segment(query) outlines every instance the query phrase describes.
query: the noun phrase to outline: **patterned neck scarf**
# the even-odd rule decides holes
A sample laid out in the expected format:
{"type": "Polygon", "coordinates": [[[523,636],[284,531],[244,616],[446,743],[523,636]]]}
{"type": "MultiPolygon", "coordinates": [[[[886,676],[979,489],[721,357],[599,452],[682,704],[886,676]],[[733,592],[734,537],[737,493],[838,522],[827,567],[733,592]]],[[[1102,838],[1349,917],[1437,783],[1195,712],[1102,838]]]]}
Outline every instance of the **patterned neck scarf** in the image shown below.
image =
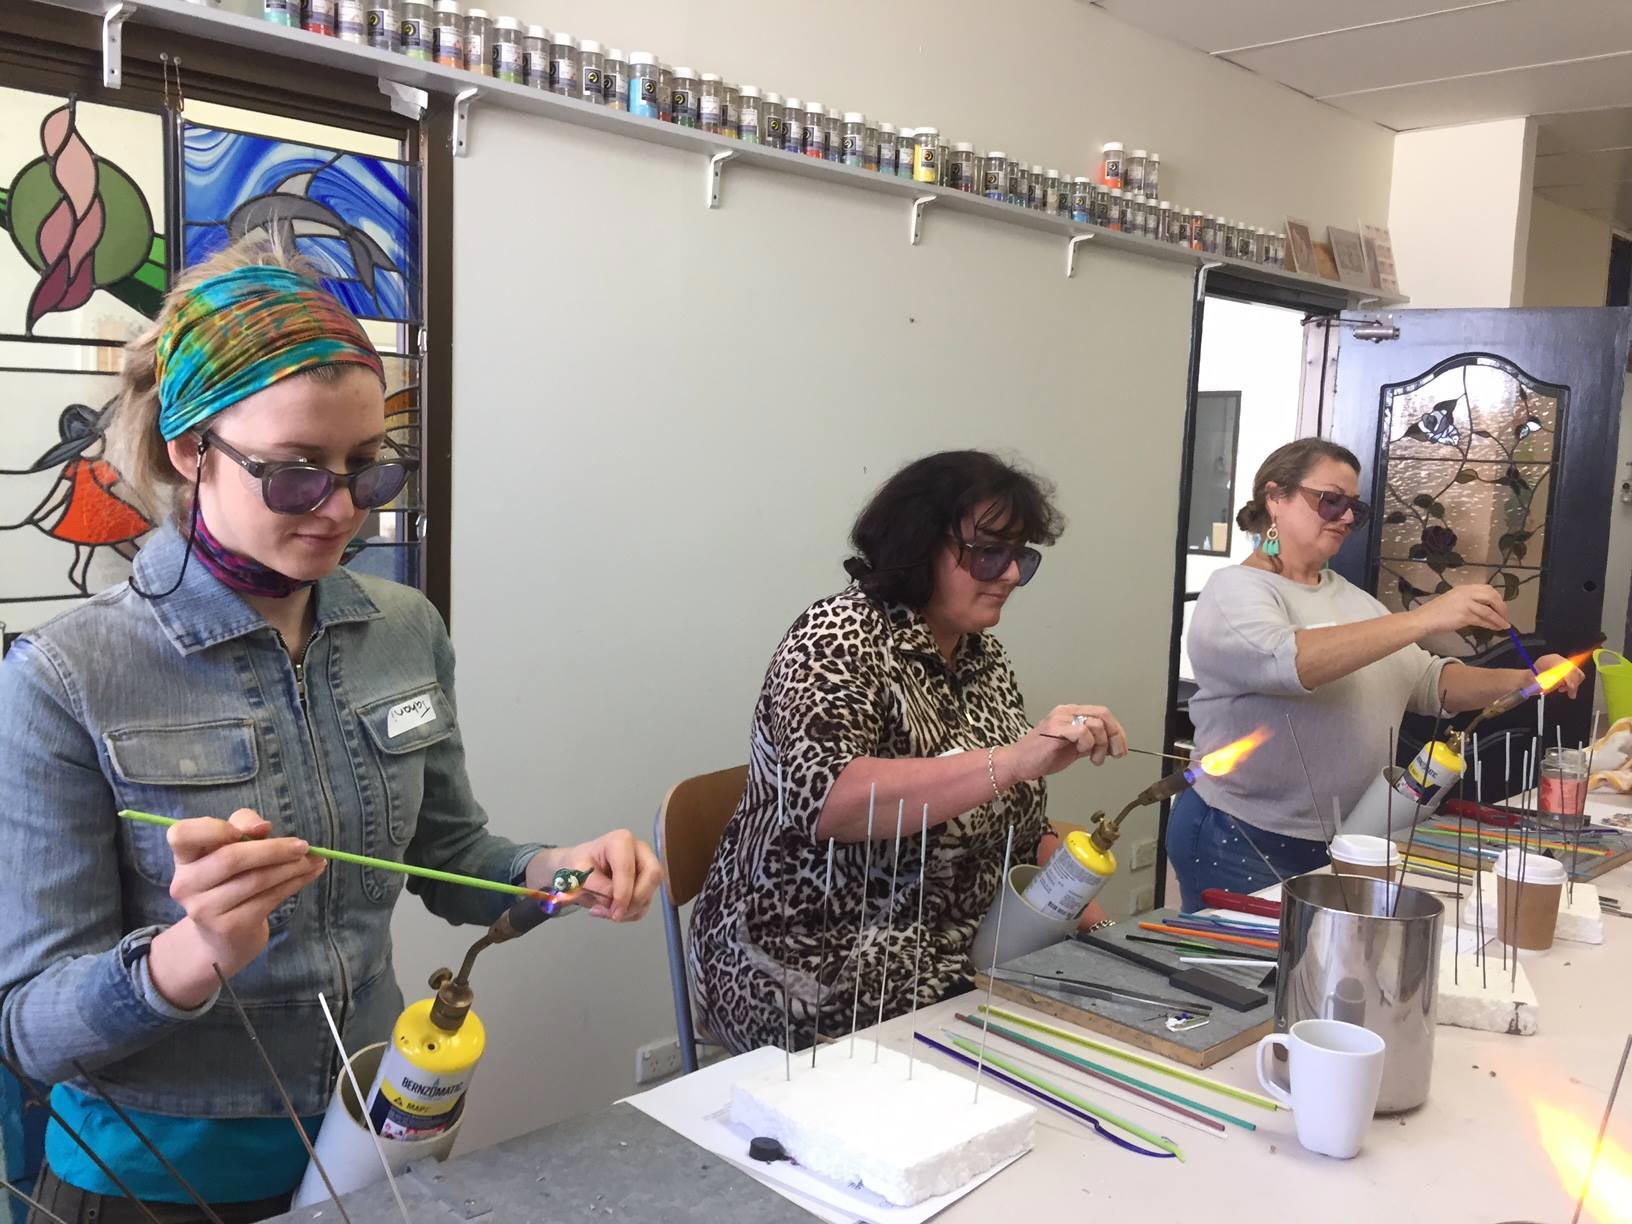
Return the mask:
{"type": "Polygon", "coordinates": [[[283,598],[312,585],[312,580],[294,579],[251,558],[229,550],[218,541],[208,529],[201,512],[194,515],[192,546],[202,564],[224,585],[240,594],[274,598],[283,598]]]}
{"type": "Polygon", "coordinates": [[[182,292],[156,343],[155,356],[160,405],[159,430],[166,441],[175,440],[225,409],[286,378],[324,365],[355,364],[369,369],[384,382],[383,363],[359,323],[336,298],[302,275],[282,267],[255,265],[220,275],[182,292]]]}

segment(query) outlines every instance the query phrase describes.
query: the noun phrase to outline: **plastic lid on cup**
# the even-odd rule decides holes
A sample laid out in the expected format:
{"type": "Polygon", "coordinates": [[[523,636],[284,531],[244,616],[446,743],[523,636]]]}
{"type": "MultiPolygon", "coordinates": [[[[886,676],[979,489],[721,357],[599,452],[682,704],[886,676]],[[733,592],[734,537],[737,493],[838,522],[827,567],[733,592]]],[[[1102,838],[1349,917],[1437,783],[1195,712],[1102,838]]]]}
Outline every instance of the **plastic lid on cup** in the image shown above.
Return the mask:
{"type": "Polygon", "coordinates": [[[459,0],[437,0],[435,7],[435,12],[439,14],[452,14],[456,15],[461,14],[462,10],[459,0]]]}
{"type": "Polygon", "coordinates": [[[1384,866],[1397,865],[1401,858],[1398,847],[1386,838],[1356,834],[1336,835],[1331,844],[1331,857],[1351,865],[1366,866],[1384,866]]]}
{"type": "Polygon", "coordinates": [[[771,91],[764,94],[764,98],[767,103],[779,105],[783,104],[783,97],[777,92],[771,91]]]}
{"type": "Polygon", "coordinates": [[[759,87],[751,85],[745,85],[740,88],[739,93],[740,97],[745,98],[758,98],[761,96],[759,87]]]}
{"type": "Polygon", "coordinates": [[[527,25],[525,28],[526,37],[548,41],[550,34],[547,28],[539,25],[527,25]]]}
{"type": "Polygon", "coordinates": [[[1131,151],[1130,156],[1143,159],[1147,158],[1147,152],[1142,149],[1135,149],[1131,151]]]}
{"type": "Polygon", "coordinates": [[[601,44],[597,40],[585,38],[580,42],[580,51],[587,54],[602,54],[603,49],[601,44]]]}
{"type": "Polygon", "coordinates": [[[845,112],[843,116],[844,122],[848,124],[865,124],[865,114],[861,112],[845,112]]]}
{"type": "Polygon", "coordinates": [[[1059,171],[1054,168],[1049,168],[1044,171],[1045,178],[1059,178],[1060,176],[1059,171]]]}
{"type": "Polygon", "coordinates": [[[519,32],[522,28],[519,20],[513,17],[507,16],[501,16],[494,21],[496,28],[502,30],[515,31],[519,32]]]}
{"type": "Polygon", "coordinates": [[[806,100],[803,109],[807,112],[816,112],[825,115],[825,106],[819,102],[814,100],[806,100]]]}
{"type": "Polygon", "coordinates": [[[879,128],[880,134],[888,134],[892,135],[896,134],[896,129],[894,125],[889,123],[880,123],[879,128]]]}
{"type": "Polygon", "coordinates": [[[955,142],[953,147],[956,152],[973,152],[975,147],[972,142],[955,142]]]}
{"type": "Polygon", "coordinates": [[[1563,884],[1568,876],[1560,861],[1538,854],[1511,849],[1498,856],[1495,862],[1495,874],[1513,882],[1531,883],[1543,885],[1563,884]]]}
{"type": "Polygon", "coordinates": [[[992,150],[985,155],[990,158],[1001,159],[1007,161],[1007,153],[997,150],[992,150]]]}
{"type": "Polygon", "coordinates": [[[1030,173],[1034,175],[1040,175],[1044,172],[1040,165],[1035,164],[1030,167],[1030,173]]]}
{"type": "Polygon", "coordinates": [[[631,65],[656,66],[658,61],[655,54],[642,51],[635,51],[630,53],[627,62],[631,65]]]}
{"type": "Polygon", "coordinates": [[[1088,184],[1090,180],[1085,176],[1075,176],[1072,181],[1078,184],[1088,184]]]}
{"type": "Polygon", "coordinates": [[[722,78],[718,74],[706,72],[701,75],[700,80],[704,82],[722,82],[722,78]]]}
{"type": "Polygon", "coordinates": [[[674,67],[671,74],[677,79],[696,79],[696,74],[694,70],[689,67],[674,67]]]}
{"type": "Polygon", "coordinates": [[[472,8],[468,10],[467,17],[473,19],[486,20],[490,17],[486,10],[479,8],[472,8]]]}
{"type": "Polygon", "coordinates": [[[625,52],[622,49],[613,47],[606,48],[605,57],[609,60],[619,62],[626,62],[625,52]]]}
{"type": "Polygon", "coordinates": [[[552,40],[552,45],[575,47],[577,46],[577,40],[571,34],[558,31],[554,33],[552,40]]]}
{"type": "Polygon", "coordinates": [[[1102,152],[1108,153],[1111,152],[1121,152],[1123,149],[1123,144],[1119,141],[1111,141],[1103,143],[1102,152]]]}
{"type": "Polygon", "coordinates": [[[786,100],[786,105],[789,110],[803,110],[803,105],[801,100],[794,96],[789,95],[786,100]]]}

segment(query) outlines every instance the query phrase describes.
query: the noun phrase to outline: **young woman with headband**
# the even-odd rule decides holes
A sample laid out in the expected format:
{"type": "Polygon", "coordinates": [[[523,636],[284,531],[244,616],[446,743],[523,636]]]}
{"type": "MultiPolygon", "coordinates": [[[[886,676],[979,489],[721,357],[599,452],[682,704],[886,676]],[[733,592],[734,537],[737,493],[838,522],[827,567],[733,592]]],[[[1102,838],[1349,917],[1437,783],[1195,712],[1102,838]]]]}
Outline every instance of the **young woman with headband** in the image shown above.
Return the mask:
{"type": "MultiPolygon", "coordinates": [[[[405,877],[309,856],[313,844],[538,887],[562,867],[587,868],[595,915],[628,922],[644,914],[662,875],[652,851],[623,829],[566,849],[516,843],[489,832],[468,778],[455,704],[453,653],[442,620],[418,591],[341,569],[342,551],[370,512],[398,496],[413,461],[386,450],[382,361],[357,321],[307,274],[264,241],[235,247],[177,279],[153,328],[129,346],[110,437],[122,473],[160,526],[137,557],[133,577],[16,641],[0,673],[0,850],[10,874],[0,905],[0,1051],[22,1075],[53,1086],[52,1106],[117,1176],[112,1179],[53,1121],[37,1198],[59,1218],[104,1223],[199,1220],[188,1194],[91,1088],[88,1071],[228,1224],[263,1219],[284,1209],[308,1159],[231,1006],[218,999],[217,967],[232,980],[300,1114],[316,1127],[337,1069],[316,996],[330,999],[351,1049],[385,1038],[403,1004],[391,963],[390,917],[405,877]],[[122,807],[182,818],[171,830],[120,821],[122,807]]],[[[451,923],[488,923],[505,903],[492,893],[415,879],[406,886],[451,923]]]]}

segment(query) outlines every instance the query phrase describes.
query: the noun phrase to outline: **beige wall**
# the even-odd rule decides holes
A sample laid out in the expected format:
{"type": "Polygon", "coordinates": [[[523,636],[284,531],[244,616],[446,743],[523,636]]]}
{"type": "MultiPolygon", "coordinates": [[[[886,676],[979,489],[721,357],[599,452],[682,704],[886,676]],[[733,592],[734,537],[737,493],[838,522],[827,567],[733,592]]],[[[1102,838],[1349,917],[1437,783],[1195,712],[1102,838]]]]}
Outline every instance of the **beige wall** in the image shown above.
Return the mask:
{"type": "Polygon", "coordinates": [[[1538,194],[1533,197],[1527,247],[1523,305],[1530,307],[1592,307],[1605,305],[1612,229],[1607,223],[1581,212],[1555,204],[1538,194]]]}
{"type": "Polygon", "coordinates": [[[1410,296],[1412,307],[1506,307],[1524,303],[1525,247],[1530,225],[1535,135],[1533,120],[1523,118],[1401,133],[1394,139],[1389,224],[1401,291],[1410,296]]]}
{"type": "Polygon", "coordinates": [[[1082,0],[1030,0],[1003,8],[980,0],[829,0],[785,8],[752,0],[507,0],[496,8],[557,29],[704,71],[903,126],[934,125],[946,136],[1075,173],[1090,174],[1104,141],[1113,139],[1163,155],[1162,194],[1176,203],[1268,227],[1289,216],[1352,228],[1358,218],[1379,224],[1387,214],[1393,136],[1386,130],[1314,102],[1270,81],[1123,24],[1082,0]]]}
{"type": "MultiPolygon", "coordinates": [[[[657,799],[674,779],[745,759],[750,713],[771,648],[803,606],[841,586],[845,532],[865,496],[900,463],[945,446],[981,446],[1018,454],[1055,479],[1072,526],[1000,626],[1033,715],[1067,699],[1105,702],[1122,714],[1137,745],[1161,738],[1192,283],[1188,268],[1086,249],[1068,282],[1059,239],[929,210],[922,247],[909,247],[902,201],[729,166],[721,210],[702,207],[703,161],[691,154],[476,106],[469,156],[455,163],[455,415],[453,629],[460,662],[459,709],[476,787],[501,832],[570,843],[622,823],[648,834],[657,799]]],[[[1104,135],[1160,150],[1171,169],[1164,195],[1265,222],[1289,212],[1319,222],[1385,215],[1391,137],[1263,80],[1129,30],[1077,0],[1048,0],[1000,11],[971,0],[807,5],[513,2],[505,7],[601,40],[832,103],[1084,169],[1104,135]]],[[[637,1045],[675,1031],[657,917],[632,929],[576,917],[486,955],[475,984],[493,1048],[476,1086],[467,1136],[483,1144],[628,1092],[637,1045]]],[[[1075,769],[1052,784],[1050,815],[1080,821],[1158,776],[1149,760],[1075,769]]],[[[404,905],[397,921],[399,976],[413,998],[430,969],[457,957],[470,937],[404,905]]],[[[1106,895],[1116,911],[1148,872],[1121,874],[1106,895]]],[[[1153,814],[1129,821],[1128,847],[1154,835],[1153,814]]]]}

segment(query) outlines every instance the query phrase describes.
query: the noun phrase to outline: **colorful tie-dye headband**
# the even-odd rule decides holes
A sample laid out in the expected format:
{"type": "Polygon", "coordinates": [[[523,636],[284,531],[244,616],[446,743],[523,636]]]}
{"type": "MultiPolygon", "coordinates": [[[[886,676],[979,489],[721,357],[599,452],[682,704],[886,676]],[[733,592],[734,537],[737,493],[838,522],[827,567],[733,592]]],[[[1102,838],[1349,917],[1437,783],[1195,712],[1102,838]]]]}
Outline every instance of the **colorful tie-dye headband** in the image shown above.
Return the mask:
{"type": "Polygon", "coordinates": [[[234,404],[286,378],[320,366],[350,363],[366,367],[384,382],[382,360],[358,322],[337,299],[306,278],[285,268],[258,265],[242,268],[211,278],[187,291],[160,334],[156,347],[156,371],[160,402],[159,428],[166,441],[174,440],[234,404]]]}

